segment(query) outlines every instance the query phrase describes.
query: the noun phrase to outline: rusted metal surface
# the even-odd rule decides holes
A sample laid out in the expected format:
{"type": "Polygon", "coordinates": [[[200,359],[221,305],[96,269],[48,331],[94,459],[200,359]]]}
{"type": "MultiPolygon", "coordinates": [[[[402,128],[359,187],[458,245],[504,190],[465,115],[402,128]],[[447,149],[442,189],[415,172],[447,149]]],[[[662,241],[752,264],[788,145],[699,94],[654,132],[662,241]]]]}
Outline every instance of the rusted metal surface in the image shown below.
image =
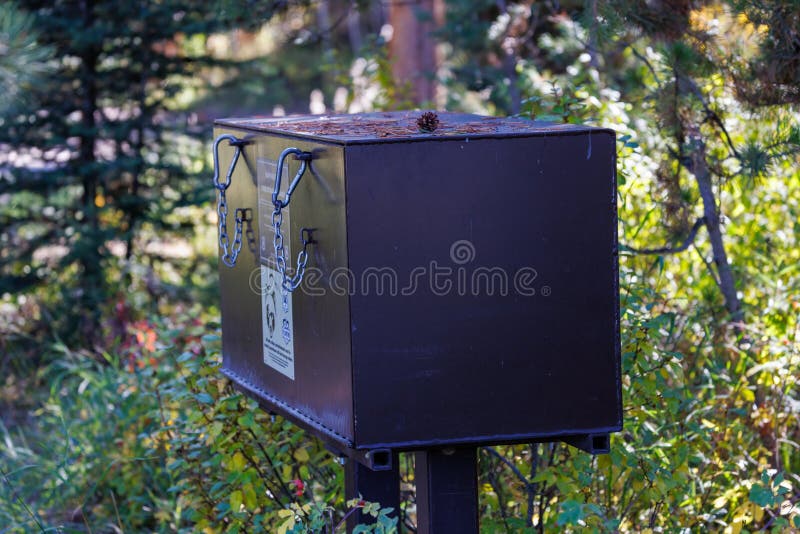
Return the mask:
{"type": "Polygon", "coordinates": [[[416,111],[404,112],[371,113],[351,115],[330,115],[281,118],[261,118],[257,117],[219,120],[216,124],[259,132],[306,137],[344,144],[371,143],[393,141],[425,140],[458,137],[468,138],[543,135],[570,132],[587,131],[586,127],[576,125],[547,123],[515,118],[486,117],[468,114],[442,112],[438,113],[440,123],[435,132],[421,132],[416,123],[422,112],[416,111]]]}

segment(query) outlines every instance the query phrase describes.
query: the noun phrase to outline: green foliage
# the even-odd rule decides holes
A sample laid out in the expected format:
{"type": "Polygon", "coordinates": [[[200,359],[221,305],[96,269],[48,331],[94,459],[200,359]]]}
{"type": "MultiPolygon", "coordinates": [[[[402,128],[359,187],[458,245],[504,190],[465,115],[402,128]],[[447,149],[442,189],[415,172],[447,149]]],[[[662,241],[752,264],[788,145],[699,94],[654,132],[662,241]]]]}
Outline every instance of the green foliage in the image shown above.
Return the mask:
{"type": "Polygon", "coordinates": [[[0,487],[0,518],[8,532],[25,532],[34,525],[71,531],[104,529],[109,525],[122,531],[328,532],[342,532],[345,518],[357,512],[375,518],[375,524],[362,526],[360,532],[395,533],[393,511],[361,500],[343,503],[341,474],[330,453],[287,421],[272,419],[219,375],[219,337],[205,334],[209,327],[191,318],[199,312],[194,308],[163,324],[139,322],[128,343],[116,347],[116,355],[106,354],[102,363],[57,344],[50,348],[53,363],[37,372],[36,382],[49,386],[49,394],[28,425],[35,434],[1,425],[0,466],[4,482],[0,487]]]}
{"type": "MultiPolygon", "coordinates": [[[[798,376],[800,360],[795,339],[791,359],[767,372],[754,357],[766,348],[736,352],[726,356],[707,339],[691,349],[683,345],[680,320],[674,313],[661,311],[660,296],[630,280],[635,276],[629,270],[623,277],[623,381],[625,418],[623,434],[612,436],[611,454],[594,457],[562,445],[499,448],[505,459],[531,476],[522,481],[503,465],[489,460],[483,464],[483,475],[487,480],[482,497],[491,507],[486,511],[499,532],[503,530],[503,514],[532,519],[528,525],[542,525],[545,531],[639,532],[650,529],[706,531],[728,528],[735,530],[788,523],[798,514],[790,498],[797,484],[797,474],[798,454],[792,445],[779,446],[789,461],[780,463],[785,471],[772,477],[767,474],[773,443],[764,436],[793,436],[797,431],[797,416],[776,405],[756,408],[755,397],[776,398],[796,390],[796,383],[780,381],[777,390],[771,391],[774,376],[798,376]],[[523,504],[531,497],[533,506],[523,504]]],[[[710,332],[701,328],[701,338],[710,332]]]]}
{"type": "Polygon", "coordinates": [[[0,5],[0,118],[11,113],[35,83],[41,80],[42,75],[47,72],[46,64],[50,57],[50,50],[37,42],[37,34],[34,27],[35,21],[33,17],[21,9],[14,2],[7,2],[0,5]]]}
{"type": "Polygon", "coordinates": [[[284,520],[279,524],[277,534],[326,533],[330,534],[344,529],[347,519],[352,515],[359,513],[364,517],[372,517],[370,523],[359,523],[350,531],[354,534],[392,534],[397,532],[397,518],[389,517],[393,513],[393,508],[381,508],[379,503],[372,503],[359,499],[352,499],[347,502],[347,511],[337,524],[333,518],[335,510],[331,507],[321,507],[316,504],[293,505],[289,508],[278,512],[278,517],[284,520]]]}
{"type": "Polygon", "coordinates": [[[355,53],[385,56],[379,62],[363,60],[376,68],[362,75],[364,85],[386,77],[387,67],[383,42],[370,39],[356,50],[346,49],[339,14],[329,28],[312,28],[307,2],[191,2],[169,0],[117,4],[113,2],[26,2],[24,14],[8,3],[0,13],[0,97],[16,100],[0,121],[0,166],[0,298],[12,306],[30,305],[32,319],[13,331],[14,342],[35,352],[35,345],[53,333],[70,345],[102,346],[118,332],[100,330],[101,316],[112,314],[118,293],[137,292],[144,281],[150,302],[180,293],[184,298],[196,282],[183,277],[184,271],[211,281],[215,269],[196,259],[195,252],[210,252],[202,239],[194,240],[197,221],[207,217],[203,206],[215,193],[208,185],[208,155],[204,145],[211,133],[210,117],[252,110],[307,110],[310,90],[321,86],[330,102],[338,83],[350,87],[348,75],[355,53]],[[250,35],[262,55],[236,53],[238,35],[250,35]],[[48,76],[34,76],[46,67],[48,76]]]}
{"type": "Polygon", "coordinates": [[[185,351],[175,359],[180,369],[177,375],[171,374],[161,390],[164,407],[172,416],[167,425],[151,436],[152,445],[159,444],[174,452],[167,466],[174,479],[171,489],[185,505],[188,520],[200,530],[222,523],[231,531],[270,531],[274,526],[270,513],[296,503],[296,498],[319,498],[325,501],[335,499],[339,475],[333,467],[330,456],[319,443],[308,439],[287,421],[271,423],[268,415],[259,409],[255,402],[245,397],[220,380],[218,364],[208,365],[206,351],[185,351]],[[290,488],[289,480],[294,480],[294,488],[290,488]]]}
{"type": "Polygon", "coordinates": [[[180,263],[182,258],[148,252],[139,230],[149,230],[157,242],[168,242],[191,231],[195,214],[190,207],[211,198],[209,187],[199,187],[206,170],[198,138],[208,136],[207,128],[195,125],[188,106],[201,78],[211,66],[226,66],[192,47],[195,39],[230,27],[231,21],[204,2],[121,2],[25,2],[30,15],[1,18],[5,30],[20,33],[3,60],[10,62],[8,78],[26,84],[27,102],[20,102],[0,123],[0,142],[9,156],[0,190],[5,199],[0,205],[0,293],[31,294],[31,290],[44,285],[56,288],[42,304],[49,315],[43,319],[68,343],[80,338],[88,347],[98,342],[99,317],[119,288],[131,284],[132,262],[180,263]],[[48,76],[32,84],[29,77],[38,71],[37,50],[52,50],[48,76]],[[32,47],[36,34],[25,31],[35,26],[42,49],[32,47]],[[74,306],[81,306],[83,314],[64,313],[74,306]]]}

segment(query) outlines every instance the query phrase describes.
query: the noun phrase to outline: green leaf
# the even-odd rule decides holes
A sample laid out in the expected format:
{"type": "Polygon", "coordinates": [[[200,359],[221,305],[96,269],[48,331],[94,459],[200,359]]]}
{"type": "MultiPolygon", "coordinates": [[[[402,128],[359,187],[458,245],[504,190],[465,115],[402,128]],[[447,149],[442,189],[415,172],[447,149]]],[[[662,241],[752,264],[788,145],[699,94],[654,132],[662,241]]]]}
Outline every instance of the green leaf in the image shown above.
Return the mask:
{"type": "Polygon", "coordinates": [[[252,484],[246,484],[242,489],[244,504],[248,510],[254,510],[258,506],[258,502],[257,495],[254,488],[253,488],[252,484]]]}
{"type": "Polygon", "coordinates": [[[286,519],[279,525],[277,530],[277,534],[285,534],[288,532],[293,531],[296,525],[295,514],[290,510],[281,510],[278,512],[279,516],[286,516],[286,519]],[[284,512],[290,512],[287,516],[284,512]]]}
{"type": "Polygon", "coordinates": [[[183,352],[177,359],[178,362],[181,363],[185,362],[197,356],[193,353],[189,352],[183,352]]]}
{"type": "Polygon", "coordinates": [[[561,511],[559,514],[557,521],[558,525],[568,525],[577,524],[584,516],[582,503],[574,500],[566,500],[561,506],[561,511]]]}
{"type": "Polygon", "coordinates": [[[248,412],[248,413],[242,416],[237,419],[237,423],[241,426],[245,428],[252,428],[256,426],[255,423],[254,416],[252,412],[248,412]]]}
{"type": "Polygon", "coordinates": [[[207,393],[199,393],[195,395],[196,400],[201,403],[206,404],[212,404],[214,401],[212,397],[207,393]]]}
{"type": "Polygon", "coordinates": [[[293,456],[298,462],[302,463],[306,463],[310,460],[310,456],[308,452],[305,448],[299,448],[293,452],[293,456]]]}
{"type": "Polygon", "coordinates": [[[241,490],[237,490],[232,492],[229,498],[230,509],[234,512],[238,512],[243,504],[243,494],[241,490]]]}
{"type": "Polygon", "coordinates": [[[750,489],[749,496],[750,501],[762,507],[767,507],[773,504],[773,494],[771,489],[767,488],[760,484],[754,484],[750,489]]]}
{"type": "Polygon", "coordinates": [[[233,470],[242,472],[245,469],[247,462],[246,458],[242,452],[238,451],[233,455],[231,461],[231,465],[233,470]]]}

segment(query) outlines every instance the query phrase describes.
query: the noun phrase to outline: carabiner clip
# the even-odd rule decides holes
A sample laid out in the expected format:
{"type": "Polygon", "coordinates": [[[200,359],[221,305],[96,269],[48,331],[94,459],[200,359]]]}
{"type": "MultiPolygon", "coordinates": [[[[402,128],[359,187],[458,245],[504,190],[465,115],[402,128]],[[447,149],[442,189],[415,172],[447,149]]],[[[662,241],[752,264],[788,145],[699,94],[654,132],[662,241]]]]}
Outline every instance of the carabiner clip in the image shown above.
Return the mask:
{"type": "Polygon", "coordinates": [[[312,157],[311,153],[302,151],[294,146],[286,149],[280,154],[277,165],[274,191],[272,196],[272,200],[275,207],[281,209],[287,206],[290,202],[291,196],[298,185],[312,157]],[[279,198],[280,189],[282,178],[282,170],[286,157],[293,154],[301,163],[300,167],[288,188],[283,202],[279,198]]]}
{"type": "Polygon", "coordinates": [[[213,163],[214,169],[213,184],[215,188],[221,191],[227,190],[231,183],[231,178],[241,152],[241,147],[248,142],[239,139],[233,135],[229,134],[222,134],[215,139],[213,146],[213,163]],[[219,144],[224,140],[228,140],[230,145],[235,147],[235,151],[225,178],[225,182],[220,182],[219,161],[219,144]]]}

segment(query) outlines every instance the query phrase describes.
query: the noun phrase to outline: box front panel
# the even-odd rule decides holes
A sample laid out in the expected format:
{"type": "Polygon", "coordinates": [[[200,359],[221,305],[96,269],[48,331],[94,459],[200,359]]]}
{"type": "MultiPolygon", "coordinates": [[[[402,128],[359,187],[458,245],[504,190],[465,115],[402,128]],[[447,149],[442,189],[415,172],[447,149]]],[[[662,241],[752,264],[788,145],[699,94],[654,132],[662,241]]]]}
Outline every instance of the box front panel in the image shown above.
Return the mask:
{"type": "MultiPolygon", "coordinates": [[[[272,199],[279,155],[285,148],[292,147],[313,153],[313,159],[281,216],[280,234],[283,239],[285,259],[290,275],[295,273],[297,255],[302,250],[301,229],[311,229],[314,242],[307,247],[309,259],[306,275],[319,279],[328,271],[346,267],[344,176],[343,154],[340,147],[301,141],[270,135],[255,135],[233,130],[217,130],[250,139],[236,168],[227,194],[229,210],[228,234],[233,238],[235,209],[248,209],[243,229],[243,247],[236,266],[230,268],[220,263],[222,306],[224,369],[231,378],[256,396],[338,441],[350,441],[353,434],[348,297],[346,293],[308,291],[302,286],[291,293],[282,289],[282,275],[277,266],[274,244],[275,230],[272,199]]],[[[290,156],[285,161],[281,182],[281,198],[285,198],[286,191],[300,164],[290,156]]],[[[220,167],[227,170],[234,150],[223,141],[221,148],[220,167]]]]}
{"type": "Polygon", "coordinates": [[[610,132],[597,130],[578,134],[523,138],[420,142],[348,147],[349,263],[357,286],[351,299],[357,443],[361,446],[450,442],[493,442],[617,430],[621,425],[615,194],[615,143],[610,132]]]}

